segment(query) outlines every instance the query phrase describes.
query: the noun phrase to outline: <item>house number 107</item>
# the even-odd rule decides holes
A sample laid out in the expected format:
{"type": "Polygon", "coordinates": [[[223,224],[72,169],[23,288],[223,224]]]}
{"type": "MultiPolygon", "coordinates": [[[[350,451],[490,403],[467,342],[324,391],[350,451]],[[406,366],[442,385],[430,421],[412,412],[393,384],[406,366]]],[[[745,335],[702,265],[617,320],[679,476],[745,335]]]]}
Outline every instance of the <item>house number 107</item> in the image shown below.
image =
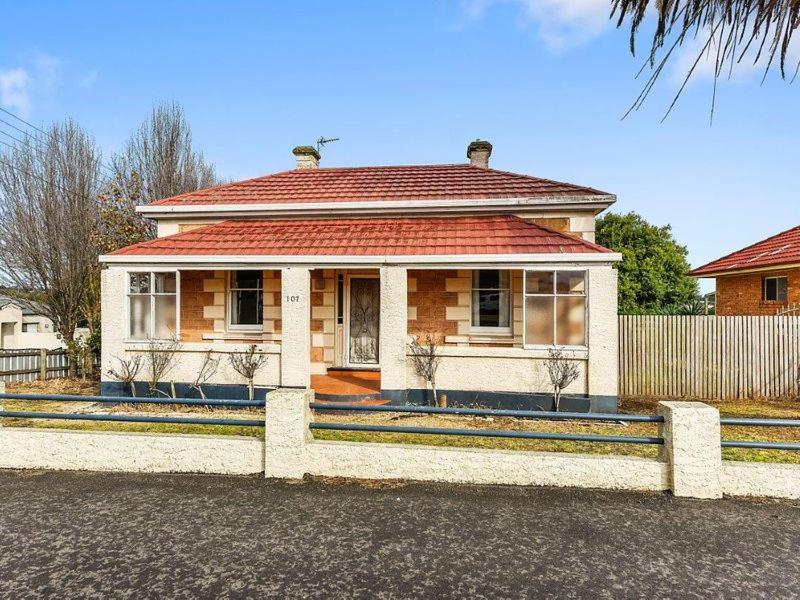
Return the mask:
{"type": "Polygon", "coordinates": [[[300,296],[298,295],[287,295],[285,299],[287,303],[294,303],[299,302],[300,296]]]}

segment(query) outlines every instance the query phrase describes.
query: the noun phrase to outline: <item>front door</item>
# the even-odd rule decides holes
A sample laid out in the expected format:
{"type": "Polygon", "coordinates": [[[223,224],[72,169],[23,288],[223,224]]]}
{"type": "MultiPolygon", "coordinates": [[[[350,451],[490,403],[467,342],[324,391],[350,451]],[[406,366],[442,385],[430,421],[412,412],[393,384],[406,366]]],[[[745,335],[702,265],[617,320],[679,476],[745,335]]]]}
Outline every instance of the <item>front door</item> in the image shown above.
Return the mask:
{"type": "Polygon", "coordinates": [[[347,318],[347,359],[348,365],[358,367],[377,366],[379,362],[380,282],[379,278],[353,277],[348,278],[349,285],[347,318]]]}

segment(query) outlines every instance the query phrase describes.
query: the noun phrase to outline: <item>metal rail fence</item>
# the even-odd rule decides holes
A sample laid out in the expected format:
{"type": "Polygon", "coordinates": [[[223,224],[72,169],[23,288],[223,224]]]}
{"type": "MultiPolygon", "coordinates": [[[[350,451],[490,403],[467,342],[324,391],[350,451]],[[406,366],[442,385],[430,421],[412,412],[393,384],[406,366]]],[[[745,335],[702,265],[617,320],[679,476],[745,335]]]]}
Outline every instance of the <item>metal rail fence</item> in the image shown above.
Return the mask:
{"type": "MultiPolygon", "coordinates": [[[[76,420],[118,422],[161,423],[196,425],[220,425],[250,427],[265,427],[264,419],[225,419],[202,417],[183,417],[134,415],[49,412],[0,410],[0,417],[30,419],[57,420],[76,420]]],[[[43,401],[64,402],[88,402],[110,404],[148,404],[171,405],[228,407],[235,408],[254,407],[265,407],[265,401],[249,400],[149,398],[43,394],[28,394],[0,393],[0,400],[39,402],[43,401]]]]}
{"type": "MultiPolygon", "coordinates": [[[[314,430],[362,431],[373,432],[506,438],[595,442],[664,445],[663,437],[624,436],[500,430],[435,428],[427,427],[374,425],[370,424],[337,423],[311,422],[308,427],[314,430]]],[[[315,410],[331,411],[386,412],[480,416],[493,417],[511,417],[529,419],[622,422],[664,423],[664,417],[659,415],[584,413],[483,409],[412,406],[369,406],[349,404],[325,403],[311,403],[310,407],[315,410]]]]}
{"type": "MultiPolygon", "coordinates": [[[[736,418],[720,417],[720,425],[737,426],[764,427],[800,427],[800,419],[776,419],[754,418],[736,418]]],[[[721,447],[738,448],[780,450],[800,450],[800,442],[778,442],[762,441],[730,440],[722,439],[721,443],[721,447]]]]}

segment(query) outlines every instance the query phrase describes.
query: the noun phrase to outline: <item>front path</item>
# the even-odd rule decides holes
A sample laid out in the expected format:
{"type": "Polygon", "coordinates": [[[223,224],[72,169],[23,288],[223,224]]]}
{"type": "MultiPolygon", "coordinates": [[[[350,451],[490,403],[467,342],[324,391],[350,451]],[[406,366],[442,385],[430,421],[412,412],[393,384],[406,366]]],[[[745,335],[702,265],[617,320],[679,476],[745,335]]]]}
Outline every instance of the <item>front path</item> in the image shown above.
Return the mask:
{"type": "Polygon", "coordinates": [[[792,597],[800,588],[800,503],[678,500],[667,495],[540,489],[424,485],[378,486],[313,482],[291,484],[254,478],[0,471],[0,597],[268,597],[608,597],[792,597]]]}

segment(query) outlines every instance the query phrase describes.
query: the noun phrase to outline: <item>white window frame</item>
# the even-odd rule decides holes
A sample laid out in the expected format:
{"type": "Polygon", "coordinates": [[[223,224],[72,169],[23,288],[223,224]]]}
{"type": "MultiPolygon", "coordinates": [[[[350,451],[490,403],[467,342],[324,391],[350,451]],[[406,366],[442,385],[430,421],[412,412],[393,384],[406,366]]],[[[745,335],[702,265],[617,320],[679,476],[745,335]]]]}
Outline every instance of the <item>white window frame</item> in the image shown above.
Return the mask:
{"type": "Polygon", "coordinates": [[[228,272],[226,291],[226,326],[229,331],[238,331],[263,332],[263,313],[264,291],[264,281],[263,270],[257,269],[240,269],[243,271],[252,271],[261,272],[262,276],[261,288],[233,288],[233,275],[240,270],[232,270],[228,272]],[[232,296],[234,291],[260,291],[262,298],[262,304],[261,323],[250,325],[232,324],[232,311],[233,301],[232,296]]]}
{"type": "MultiPolygon", "coordinates": [[[[149,340],[145,339],[132,338],[130,327],[130,275],[133,274],[149,273],[151,281],[151,289],[154,289],[154,275],[157,273],[174,273],[176,282],[175,300],[176,304],[175,327],[174,338],[180,341],[180,309],[181,305],[180,286],[180,271],[173,268],[145,267],[147,268],[132,268],[124,270],[123,285],[124,311],[124,317],[126,322],[125,329],[125,342],[136,343],[141,343],[149,340]]],[[[151,304],[150,308],[151,312],[151,335],[150,339],[157,341],[168,341],[167,338],[158,339],[153,336],[155,321],[154,317],[155,313],[154,301],[154,297],[158,295],[174,295],[167,293],[156,294],[150,291],[151,304]]]]}
{"type": "Polygon", "coordinates": [[[576,267],[570,268],[541,266],[523,268],[522,303],[522,325],[523,349],[545,349],[556,348],[568,350],[587,350],[589,345],[590,328],[589,323],[589,305],[590,301],[589,286],[591,271],[585,268],[576,267]],[[582,296],[585,300],[584,305],[585,310],[584,321],[584,345],[561,345],[554,343],[557,339],[558,314],[554,306],[553,315],[553,334],[554,344],[527,344],[527,304],[526,300],[527,296],[536,297],[548,297],[553,299],[554,305],[557,297],[581,297],[576,294],[557,294],[557,277],[559,272],[582,272],[584,276],[584,292],[582,296]],[[527,271],[546,272],[553,272],[553,293],[527,293],[527,279],[526,275],[527,271]]]}
{"type": "MultiPolygon", "coordinates": [[[[513,272],[508,269],[474,269],[470,271],[470,304],[469,308],[470,330],[470,334],[487,335],[501,335],[508,336],[512,334],[513,318],[513,272]],[[509,326],[476,326],[472,324],[474,305],[474,291],[491,290],[495,288],[475,288],[474,283],[475,273],[479,271],[491,271],[506,272],[508,275],[508,308],[509,326]]],[[[504,288],[497,288],[501,292],[504,288]]]]}
{"type": "Polygon", "coordinates": [[[789,289],[788,282],[788,276],[782,275],[783,276],[764,276],[762,284],[762,301],[767,302],[784,303],[788,301],[788,293],[789,289]],[[776,280],[776,296],[778,289],[777,280],[781,279],[786,280],[786,290],[787,292],[786,299],[782,300],[778,299],[773,300],[767,299],[767,281],[772,280],[776,280]]]}

